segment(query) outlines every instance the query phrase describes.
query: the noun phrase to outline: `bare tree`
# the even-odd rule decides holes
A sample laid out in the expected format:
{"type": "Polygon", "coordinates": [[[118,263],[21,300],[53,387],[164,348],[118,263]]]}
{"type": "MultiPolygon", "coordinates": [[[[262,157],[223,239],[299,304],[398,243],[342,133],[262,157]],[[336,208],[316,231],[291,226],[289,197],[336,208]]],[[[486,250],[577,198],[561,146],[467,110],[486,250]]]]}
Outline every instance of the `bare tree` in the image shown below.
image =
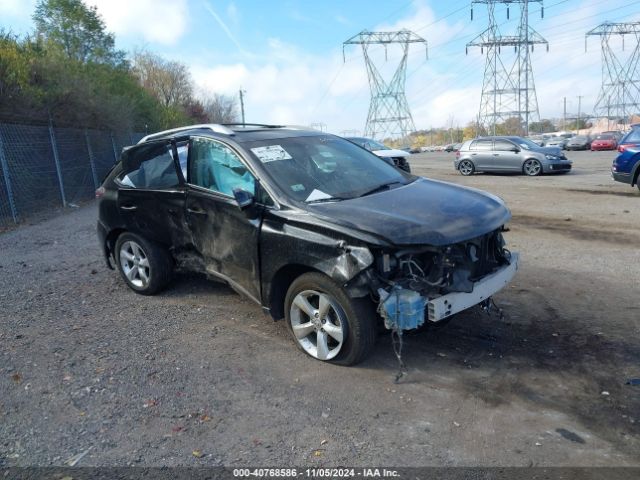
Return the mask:
{"type": "Polygon", "coordinates": [[[179,62],[173,61],[168,61],[153,53],[142,51],[138,51],[134,53],[134,62],[133,69],[143,87],[149,91],[166,107],[179,107],[188,104],[193,95],[193,86],[190,73],[187,66],[179,62]]]}
{"type": "Polygon", "coordinates": [[[204,108],[210,122],[215,123],[233,123],[238,122],[238,105],[236,97],[222,94],[215,94],[204,101],[204,108]]]}

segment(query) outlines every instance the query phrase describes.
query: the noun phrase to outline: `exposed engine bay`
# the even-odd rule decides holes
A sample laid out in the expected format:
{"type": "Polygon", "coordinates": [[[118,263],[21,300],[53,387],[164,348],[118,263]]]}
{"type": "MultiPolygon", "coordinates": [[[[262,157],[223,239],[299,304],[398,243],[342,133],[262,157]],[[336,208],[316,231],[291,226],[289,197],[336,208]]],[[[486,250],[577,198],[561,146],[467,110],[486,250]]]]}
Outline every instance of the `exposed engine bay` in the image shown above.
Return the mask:
{"type": "Polygon", "coordinates": [[[476,304],[487,299],[484,289],[493,289],[494,280],[480,292],[473,292],[476,285],[485,284],[482,279],[488,279],[504,269],[512,263],[512,255],[505,247],[505,243],[500,228],[485,235],[452,245],[441,247],[426,246],[392,252],[381,252],[377,257],[375,271],[377,300],[379,305],[378,311],[384,319],[386,328],[404,330],[416,328],[424,323],[425,317],[432,321],[437,321],[459,311],[452,303],[450,308],[448,297],[453,297],[466,303],[476,304]],[[441,297],[446,300],[436,303],[432,301],[441,297]],[[425,307],[429,308],[425,316],[425,307]]]}

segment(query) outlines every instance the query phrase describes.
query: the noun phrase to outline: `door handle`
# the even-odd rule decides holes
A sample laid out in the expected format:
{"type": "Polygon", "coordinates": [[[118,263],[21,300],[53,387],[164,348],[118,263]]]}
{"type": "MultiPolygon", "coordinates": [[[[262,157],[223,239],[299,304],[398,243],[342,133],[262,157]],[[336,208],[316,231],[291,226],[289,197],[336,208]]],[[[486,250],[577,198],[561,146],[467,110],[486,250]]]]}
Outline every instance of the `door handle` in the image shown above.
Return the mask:
{"type": "Polygon", "coordinates": [[[500,154],[496,153],[494,154],[492,155],[494,156],[500,156],[500,154]]]}
{"type": "Polygon", "coordinates": [[[137,206],[133,205],[122,205],[119,207],[123,210],[129,211],[133,211],[137,209],[137,206]]]}
{"type": "Polygon", "coordinates": [[[186,210],[190,213],[200,215],[207,215],[207,212],[204,210],[197,207],[195,208],[190,208],[190,207],[186,210]]]}

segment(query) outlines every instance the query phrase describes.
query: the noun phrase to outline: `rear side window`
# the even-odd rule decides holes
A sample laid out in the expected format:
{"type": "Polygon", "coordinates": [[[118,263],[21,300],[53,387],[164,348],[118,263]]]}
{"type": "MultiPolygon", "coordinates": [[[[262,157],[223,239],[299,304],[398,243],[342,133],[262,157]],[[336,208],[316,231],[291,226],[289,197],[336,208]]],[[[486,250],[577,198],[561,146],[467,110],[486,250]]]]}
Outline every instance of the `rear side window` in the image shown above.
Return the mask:
{"type": "Polygon", "coordinates": [[[471,143],[469,150],[479,151],[488,151],[493,150],[493,141],[491,140],[477,140],[471,143]]]}
{"type": "Polygon", "coordinates": [[[175,187],[179,185],[179,181],[173,156],[171,143],[154,143],[140,147],[128,153],[123,162],[124,170],[118,180],[122,185],[134,188],[147,189],[166,189],[175,187]]]}
{"type": "Polygon", "coordinates": [[[633,130],[626,135],[622,141],[622,143],[640,143],[640,128],[634,128],[633,130]]]}

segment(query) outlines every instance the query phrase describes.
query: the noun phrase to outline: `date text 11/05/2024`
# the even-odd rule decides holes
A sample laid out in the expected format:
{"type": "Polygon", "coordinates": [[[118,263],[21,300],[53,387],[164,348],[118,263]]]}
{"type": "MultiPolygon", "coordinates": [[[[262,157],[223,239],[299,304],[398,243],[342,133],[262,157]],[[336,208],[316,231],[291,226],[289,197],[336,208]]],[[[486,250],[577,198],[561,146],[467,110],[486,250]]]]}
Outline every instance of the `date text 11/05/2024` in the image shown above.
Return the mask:
{"type": "Polygon", "coordinates": [[[366,478],[389,477],[398,477],[399,473],[395,470],[382,468],[308,468],[304,469],[288,468],[246,468],[242,469],[233,469],[233,477],[263,477],[268,478],[279,477],[283,478],[290,477],[297,477],[302,476],[312,478],[320,477],[323,478],[347,478],[362,477],[366,478]]]}

